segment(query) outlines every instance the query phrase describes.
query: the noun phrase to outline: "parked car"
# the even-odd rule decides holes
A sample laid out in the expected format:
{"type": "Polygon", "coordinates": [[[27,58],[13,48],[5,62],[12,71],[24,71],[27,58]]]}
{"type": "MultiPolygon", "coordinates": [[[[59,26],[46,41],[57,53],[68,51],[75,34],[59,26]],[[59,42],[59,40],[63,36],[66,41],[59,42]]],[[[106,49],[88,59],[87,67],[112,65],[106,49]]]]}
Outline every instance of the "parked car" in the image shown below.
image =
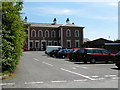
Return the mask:
{"type": "Polygon", "coordinates": [[[115,59],[116,62],[115,64],[120,70],[120,51],[116,54],[115,59]]]}
{"type": "Polygon", "coordinates": [[[62,49],[59,51],[58,52],[56,56],[58,58],[66,58],[69,53],[73,51],[73,49],[62,49]]]}
{"type": "Polygon", "coordinates": [[[53,50],[48,54],[52,57],[55,57],[59,50],[60,49],[55,49],[53,50]]]}
{"type": "Polygon", "coordinates": [[[28,48],[24,48],[23,47],[24,51],[28,51],[28,48]]]}
{"type": "Polygon", "coordinates": [[[69,52],[67,56],[71,62],[73,59],[73,53],[77,52],[78,49],[81,49],[79,48],[73,48],[73,52],[72,50],[70,53],[69,52]]]}
{"type": "Polygon", "coordinates": [[[50,52],[55,49],[59,49],[58,50],[62,48],[62,46],[47,46],[45,51],[46,52],[44,53],[49,55],[50,52]]]}
{"type": "Polygon", "coordinates": [[[88,63],[86,62],[90,61],[90,63],[96,63],[96,61],[105,61],[105,63],[108,63],[108,61],[114,61],[115,55],[116,54],[111,54],[108,50],[104,49],[96,48],[80,48],[82,49],[78,49],[74,54],[73,52],[73,57],[72,58],[76,61],[83,61],[84,63],[88,63]]]}

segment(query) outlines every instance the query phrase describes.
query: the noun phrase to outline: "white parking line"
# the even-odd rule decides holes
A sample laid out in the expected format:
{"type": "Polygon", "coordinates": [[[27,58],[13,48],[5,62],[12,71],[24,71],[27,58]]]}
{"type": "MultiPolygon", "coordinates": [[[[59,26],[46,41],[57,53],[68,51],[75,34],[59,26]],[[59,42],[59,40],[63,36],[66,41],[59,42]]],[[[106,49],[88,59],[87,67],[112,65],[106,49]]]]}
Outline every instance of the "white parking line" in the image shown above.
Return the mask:
{"type": "Polygon", "coordinates": [[[82,67],[80,68],[87,69],[88,69],[88,67],[82,67]]]}
{"type": "Polygon", "coordinates": [[[65,80],[61,81],[50,81],[53,83],[57,83],[64,82],[68,82],[65,80]]]}
{"type": "Polygon", "coordinates": [[[91,78],[88,76],[83,75],[69,70],[63,68],[59,68],[62,70],[73,74],[78,75],[91,80],[95,80],[92,78],[91,78]]]}
{"type": "Polygon", "coordinates": [[[42,84],[44,82],[40,81],[42,82],[25,82],[25,84],[42,84]]]}
{"type": "Polygon", "coordinates": [[[83,79],[85,80],[73,80],[76,82],[80,82],[87,81],[87,79],[83,79]]]}
{"type": "Polygon", "coordinates": [[[73,67],[72,69],[77,69],[73,67]]]}
{"type": "Polygon", "coordinates": [[[53,65],[45,62],[41,62],[50,66],[54,66],[53,65]]]}
{"type": "Polygon", "coordinates": [[[39,61],[38,59],[34,58],[33,57],[34,60],[39,61]]]}
{"type": "Polygon", "coordinates": [[[105,75],[105,77],[116,77],[118,75],[105,75]]]}
{"type": "Polygon", "coordinates": [[[98,76],[90,76],[94,78],[100,77],[98,76]]]}
{"type": "Polygon", "coordinates": [[[11,85],[15,85],[15,83],[0,83],[0,86],[4,86],[11,85]]]}

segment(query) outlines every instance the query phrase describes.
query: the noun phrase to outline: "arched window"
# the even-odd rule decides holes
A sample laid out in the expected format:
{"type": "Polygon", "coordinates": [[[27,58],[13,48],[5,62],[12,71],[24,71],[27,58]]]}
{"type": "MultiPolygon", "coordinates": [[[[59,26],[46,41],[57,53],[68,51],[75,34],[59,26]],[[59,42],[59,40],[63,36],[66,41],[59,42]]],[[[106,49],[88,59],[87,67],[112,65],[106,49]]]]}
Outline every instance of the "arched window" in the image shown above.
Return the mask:
{"type": "Polygon", "coordinates": [[[79,37],[79,30],[75,30],[75,37],[79,37]]]}
{"type": "Polygon", "coordinates": [[[55,37],[56,35],[55,36],[55,32],[54,29],[51,33],[51,37],[55,37]]]}
{"type": "Polygon", "coordinates": [[[47,29],[45,32],[45,37],[49,37],[49,31],[47,29]]]}
{"type": "Polygon", "coordinates": [[[37,31],[33,30],[31,32],[31,37],[36,37],[36,32],[37,31]]]}
{"type": "Polygon", "coordinates": [[[71,33],[69,29],[66,31],[66,37],[70,37],[71,35],[71,33]]]}
{"type": "Polygon", "coordinates": [[[38,36],[39,37],[43,37],[43,32],[40,30],[39,29],[38,36]]]}

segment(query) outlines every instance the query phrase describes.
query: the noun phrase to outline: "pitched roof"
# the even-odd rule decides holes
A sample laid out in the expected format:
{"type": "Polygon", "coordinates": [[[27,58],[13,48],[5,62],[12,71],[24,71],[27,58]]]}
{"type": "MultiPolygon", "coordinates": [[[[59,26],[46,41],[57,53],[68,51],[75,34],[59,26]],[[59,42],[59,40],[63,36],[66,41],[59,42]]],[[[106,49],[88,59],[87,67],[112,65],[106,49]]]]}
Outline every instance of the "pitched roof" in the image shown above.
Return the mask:
{"type": "Polygon", "coordinates": [[[61,26],[66,27],[79,27],[81,26],[77,26],[73,24],[68,23],[66,24],[59,24],[47,23],[26,23],[24,24],[29,24],[33,27],[48,27],[57,28],[61,26]]]}

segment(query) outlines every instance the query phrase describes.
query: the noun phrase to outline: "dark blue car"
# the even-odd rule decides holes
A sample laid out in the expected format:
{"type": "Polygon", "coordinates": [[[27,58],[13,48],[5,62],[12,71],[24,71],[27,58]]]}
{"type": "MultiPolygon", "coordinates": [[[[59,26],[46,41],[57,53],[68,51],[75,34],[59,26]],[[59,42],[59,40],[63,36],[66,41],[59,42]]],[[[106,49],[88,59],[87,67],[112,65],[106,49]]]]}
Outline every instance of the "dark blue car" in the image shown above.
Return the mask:
{"type": "Polygon", "coordinates": [[[57,53],[56,57],[59,58],[66,58],[69,53],[73,51],[73,49],[62,49],[57,53]]]}

